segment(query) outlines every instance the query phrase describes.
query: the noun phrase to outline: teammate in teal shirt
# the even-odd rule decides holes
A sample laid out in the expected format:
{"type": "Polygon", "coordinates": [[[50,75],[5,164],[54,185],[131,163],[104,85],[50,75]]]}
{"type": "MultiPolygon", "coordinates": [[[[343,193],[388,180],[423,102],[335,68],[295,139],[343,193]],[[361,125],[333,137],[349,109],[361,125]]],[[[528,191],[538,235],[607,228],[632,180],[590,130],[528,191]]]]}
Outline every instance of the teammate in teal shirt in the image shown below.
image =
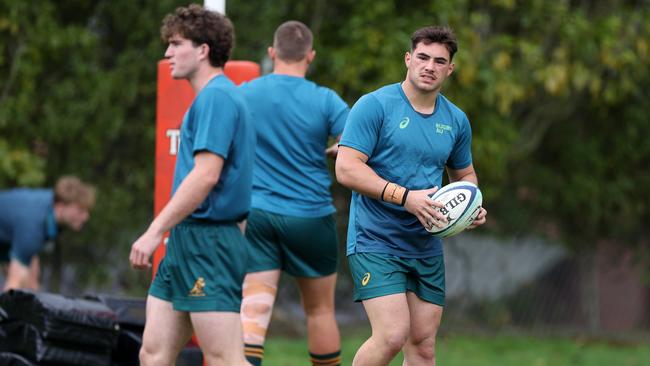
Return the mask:
{"type": "MultiPolygon", "coordinates": [[[[410,52],[406,52],[404,60],[408,72],[403,83],[390,85],[362,97],[351,110],[340,145],[336,167],[337,181],[353,190],[348,231],[348,260],[353,279],[355,301],[362,301],[372,327],[372,335],[358,350],[353,362],[354,366],[387,365],[401,349],[406,363],[416,365],[435,364],[435,338],[443,312],[445,284],[444,263],[440,241],[430,236],[425,228],[446,220],[435,208],[443,206],[429,197],[440,186],[445,169],[451,182],[462,180],[478,183],[472,163],[470,125],[464,113],[439,93],[443,84],[454,68],[452,60],[457,48],[456,37],[448,27],[425,27],[412,34],[410,52]]],[[[472,227],[485,223],[486,210],[482,209],[472,227]]]]}
{"type": "MultiPolygon", "coordinates": [[[[401,86],[398,82],[363,96],[354,106],[349,117],[351,122],[346,129],[340,144],[354,149],[368,156],[367,165],[386,180],[413,190],[419,190],[441,186],[445,167],[456,170],[467,168],[472,164],[471,147],[471,128],[466,115],[443,95],[439,93],[435,102],[436,108],[432,114],[422,114],[413,109],[401,86]]],[[[442,254],[441,239],[431,236],[417,219],[403,207],[353,192],[350,211],[350,224],[348,228],[347,255],[363,252],[385,253],[410,258],[423,258],[442,254]]]]}
{"type": "Polygon", "coordinates": [[[74,176],[63,176],[58,179],[53,189],[32,189],[22,188],[0,191],[0,266],[8,262],[7,276],[3,289],[26,288],[38,290],[40,286],[39,282],[40,266],[38,255],[47,242],[54,242],[62,226],[77,231],[81,230],[88,219],[95,202],[95,189],[74,176]]]}
{"type": "Polygon", "coordinates": [[[307,217],[321,217],[335,212],[329,188],[331,184],[331,180],[324,157],[328,137],[338,137],[342,132],[349,109],[346,103],[331,89],[317,85],[301,76],[273,73],[246,83],[240,87],[247,99],[253,116],[257,140],[253,186],[252,207],[280,214],[307,217]]]}
{"type": "Polygon", "coordinates": [[[222,73],[211,79],[196,97],[183,119],[181,130],[181,140],[175,168],[172,196],[195,165],[194,156],[200,152],[209,152],[225,159],[219,181],[209,192],[204,201],[191,213],[190,217],[217,222],[230,221],[241,221],[247,217],[250,208],[252,173],[255,140],[253,127],[243,96],[233,83],[222,73]]]}
{"type": "Polygon", "coordinates": [[[180,144],[175,171],[172,197],[144,234],[133,243],[129,259],[134,269],[150,268],[150,256],[162,241],[164,233],[171,229],[164,258],[160,264],[147,298],[146,320],[140,359],[142,365],[172,364],[194,332],[202,349],[206,364],[247,365],[244,357],[239,312],[241,304],[242,284],[246,268],[246,241],[237,223],[247,216],[249,210],[255,137],[248,111],[238,89],[223,75],[223,68],[230,55],[234,39],[234,30],[229,18],[196,5],[179,8],[164,19],[160,36],[169,43],[165,56],[169,60],[172,78],[188,80],[196,95],[182,122],[180,144]]]}
{"type": "Polygon", "coordinates": [[[296,278],[301,292],[307,321],[308,343],[312,364],[333,366],[340,365],[340,339],[334,311],[334,294],[338,255],[338,245],[332,200],[329,190],[331,182],[326,163],[326,155],[335,156],[338,146],[327,148],[328,138],[339,138],[344,126],[349,108],[335,92],[305,79],[305,75],[314,57],[311,32],[302,22],[288,21],[279,26],[275,33],[273,47],[269,47],[269,55],[274,61],[274,73],[241,85],[253,117],[257,138],[251,214],[248,221],[246,235],[250,243],[248,271],[245,281],[241,315],[244,329],[245,353],[248,360],[253,366],[261,365],[264,353],[264,344],[281,270],[296,278]]]}

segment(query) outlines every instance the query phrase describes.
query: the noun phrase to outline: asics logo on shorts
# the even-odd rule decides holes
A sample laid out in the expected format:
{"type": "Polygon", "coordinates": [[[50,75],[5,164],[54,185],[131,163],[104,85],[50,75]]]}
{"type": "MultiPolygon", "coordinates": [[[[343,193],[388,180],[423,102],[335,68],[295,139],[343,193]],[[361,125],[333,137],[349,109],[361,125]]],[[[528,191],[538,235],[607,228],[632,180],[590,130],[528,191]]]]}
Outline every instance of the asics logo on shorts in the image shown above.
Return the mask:
{"type": "Polygon", "coordinates": [[[369,272],[365,274],[361,281],[362,286],[366,286],[370,279],[371,275],[369,272]]]}
{"type": "Polygon", "coordinates": [[[205,296],[204,289],[205,285],[205,281],[203,277],[199,277],[195,282],[194,286],[190,291],[189,296],[205,296]]]}
{"type": "Polygon", "coordinates": [[[410,121],[411,120],[407,117],[404,117],[401,121],[399,125],[400,129],[405,129],[408,125],[410,121]]]}

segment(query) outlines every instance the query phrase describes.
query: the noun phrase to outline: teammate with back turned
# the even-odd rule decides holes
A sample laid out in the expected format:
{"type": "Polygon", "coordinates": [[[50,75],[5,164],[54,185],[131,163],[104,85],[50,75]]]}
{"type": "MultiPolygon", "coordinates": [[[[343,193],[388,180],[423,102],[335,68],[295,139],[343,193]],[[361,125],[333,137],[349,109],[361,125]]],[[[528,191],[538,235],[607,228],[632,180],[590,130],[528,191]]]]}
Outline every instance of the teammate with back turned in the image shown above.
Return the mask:
{"type": "Polygon", "coordinates": [[[327,148],[328,138],[339,138],[350,108],[334,91],[306,79],[305,75],[315,56],[312,46],[312,33],[306,25],[297,21],[289,21],[280,25],[274,35],[273,46],[267,50],[274,63],[273,73],[244,84],[240,87],[248,102],[254,122],[257,138],[251,211],[246,231],[250,246],[248,270],[243,287],[242,317],[246,358],[255,366],[263,364],[264,343],[282,270],[296,278],[300,291],[307,322],[308,348],[313,366],[335,366],[340,364],[340,337],[335,317],[334,300],[338,255],[338,245],[332,200],[329,188],[331,181],[327,167],[326,156],[336,156],[337,145],[327,148]]]}
{"type": "MultiPolygon", "coordinates": [[[[372,327],[372,335],[357,352],[352,365],[387,365],[400,350],[404,351],[405,365],[435,365],[435,339],[442,315],[445,295],[443,250],[441,240],[425,230],[433,225],[444,226],[446,218],[439,210],[445,205],[429,198],[441,184],[445,169],[451,182],[466,181],[477,184],[477,178],[472,162],[470,124],[465,114],[440,93],[443,84],[454,70],[453,56],[457,50],[457,42],[452,30],[447,27],[433,26],[419,29],[411,36],[411,50],[405,53],[406,77],[403,82],[386,86],[360,98],[350,112],[340,144],[336,167],[336,175],[339,182],[353,190],[347,241],[347,254],[355,288],[354,301],[362,301],[372,327]]],[[[471,227],[485,224],[487,211],[482,207],[471,227]]]]}

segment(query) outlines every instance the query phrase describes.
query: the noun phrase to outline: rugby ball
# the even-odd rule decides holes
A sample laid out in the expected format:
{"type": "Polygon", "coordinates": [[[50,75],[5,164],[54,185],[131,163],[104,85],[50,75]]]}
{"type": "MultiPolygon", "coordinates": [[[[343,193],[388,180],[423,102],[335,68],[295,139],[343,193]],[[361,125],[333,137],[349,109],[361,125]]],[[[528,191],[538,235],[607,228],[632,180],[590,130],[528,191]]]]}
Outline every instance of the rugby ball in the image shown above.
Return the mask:
{"type": "Polygon", "coordinates": [[[482,193],[476,185],[470,182],[464,181],[458,181],[447,185],[430,195],[431,199],[443,203],[444,208],[435,208],[445,215],[447,219],[446,225],[439,227],[435,225],[425,229],[436,237],[444,238],[455,235],[466,229],[476,218],[480,211],[482,203],[482,193]]]}

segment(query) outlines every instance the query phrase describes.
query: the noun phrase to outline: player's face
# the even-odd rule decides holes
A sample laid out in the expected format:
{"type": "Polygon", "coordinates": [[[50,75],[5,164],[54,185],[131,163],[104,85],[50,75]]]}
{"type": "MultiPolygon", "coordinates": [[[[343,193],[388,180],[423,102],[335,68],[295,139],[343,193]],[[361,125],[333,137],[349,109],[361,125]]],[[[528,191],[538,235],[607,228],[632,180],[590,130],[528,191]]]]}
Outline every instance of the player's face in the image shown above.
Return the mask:
{"type": "Polygon", "coordinates": [[[422,92],[426,93],[439,91],[447,77],[453,72],[454,65],[451,61],[449,52],[443,44],[438,43],[424,44],[421,41],[411,53],[407,52],[405,56],[405,61],[407,68],[407,78],[414,87],[422,92]]]}
{"type": "Polygon", "coordinates": [[[199,55],[201,51],[201,46],[195,46],[191,40],[184,38],[179,35],[170,36],[168,48],[165,53],[165,56],[169,61],[171,72],[171,76],[175,79],[189,79],[195,73],[199,66],[199,55]]]}
{"type": "Polygon", "coordinates": [[[64,205],[62,211],[63,221],[67,226],[76,231],[81,230],[89,218],[89,213],[88,209],[78,204],[74,203],[71,203],[64,205]]]}

